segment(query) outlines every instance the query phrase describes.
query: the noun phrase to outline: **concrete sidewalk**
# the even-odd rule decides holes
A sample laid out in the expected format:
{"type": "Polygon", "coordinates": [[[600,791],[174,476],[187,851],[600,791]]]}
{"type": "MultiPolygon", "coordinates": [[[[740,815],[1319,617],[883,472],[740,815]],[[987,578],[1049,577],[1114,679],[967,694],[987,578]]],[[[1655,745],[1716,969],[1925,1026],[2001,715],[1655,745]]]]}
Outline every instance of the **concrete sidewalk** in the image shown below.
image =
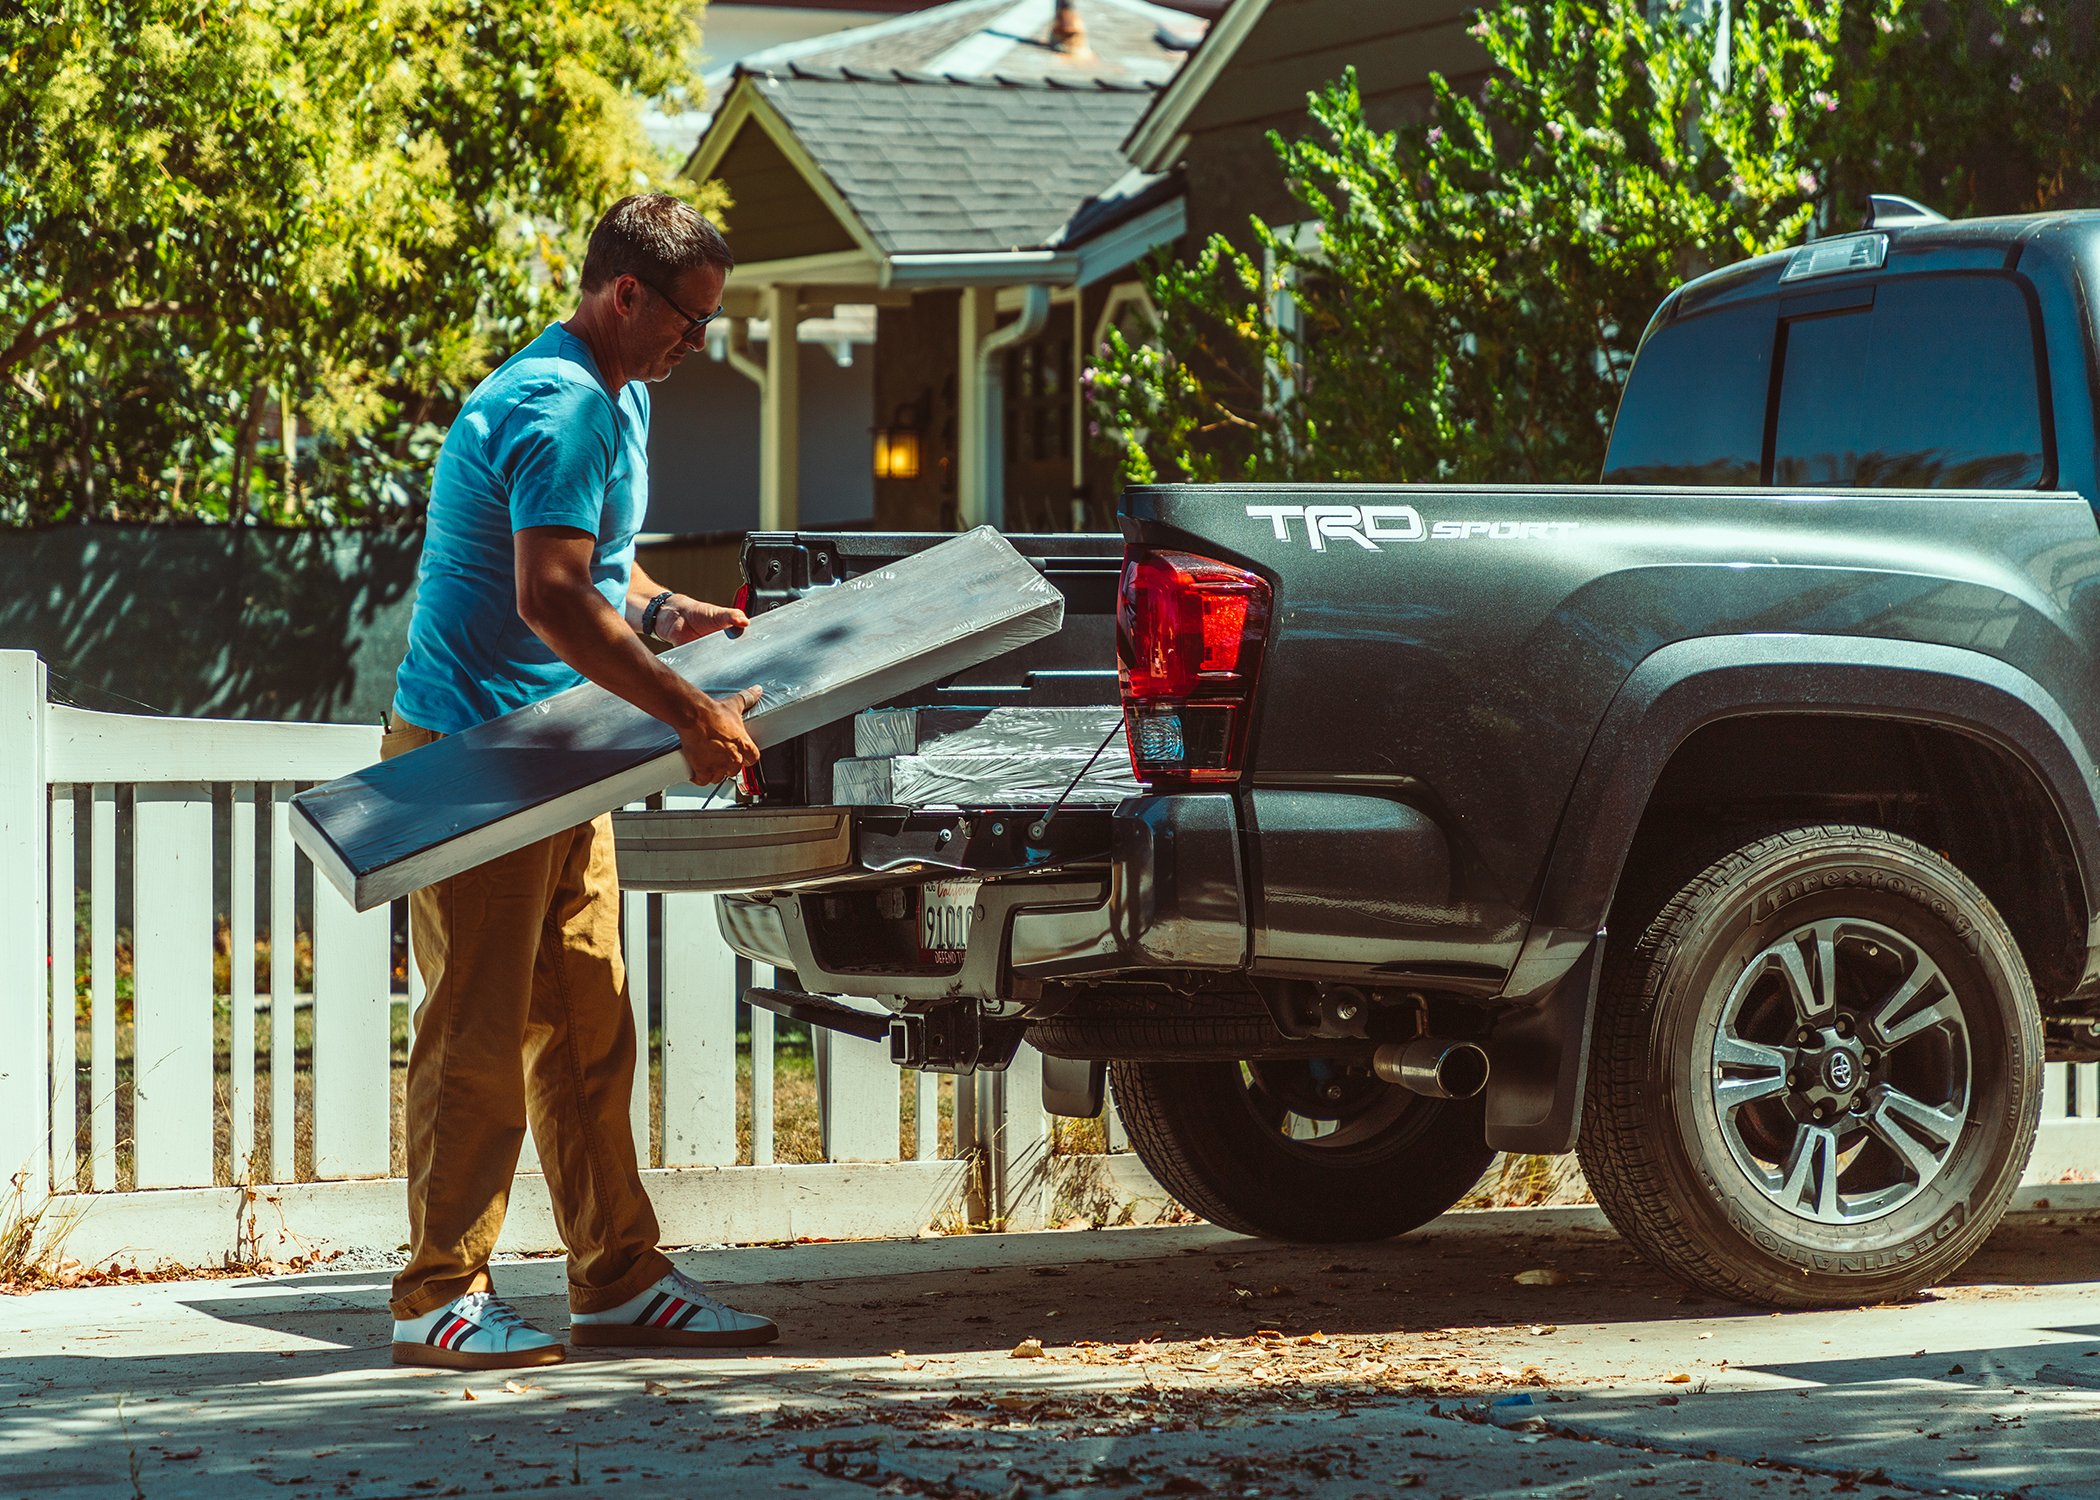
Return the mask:
{"type": "MultiPolygon", "coordinates": [[[[783,1325],[783,1342],[755,1355],[625,1359],[590,1351],[513,1378],[400,1369],[388,1363],[385,1274],[348,1272],[44,1292],[0,1303],[0,1496],[423,1496],[550,1488],[618,1495],[1027,1495],[1106,1491],[1341,1499],[1415,1488],[1437,1495],[1649,1500],[1638,1489],[1731,1500],[1913,1490],[2100,1497],[2100,1390],[2079,1382],[2100,1355],[2100,1220],[2030,1214],[2007,1226],[1948,1289],[1900,1307],[1776,1315],[1688,1297],[1580,1209],[1455,1214],[1401,1241],[1335,1248],[1253,1242],[1207,1226],[682,1252],[680,1268],[783,1325]],[[1048,1346],[1042,1361],[1009,1357],[1028,1336],[1048,1346]],[[1521,1270],[1558,1271],[1559,1285],[1518,1284],[1521,1270]]],[[[545,1328],[566,1327],[559,1262],[503,1265],[499,1289],[545,1328]]]]}

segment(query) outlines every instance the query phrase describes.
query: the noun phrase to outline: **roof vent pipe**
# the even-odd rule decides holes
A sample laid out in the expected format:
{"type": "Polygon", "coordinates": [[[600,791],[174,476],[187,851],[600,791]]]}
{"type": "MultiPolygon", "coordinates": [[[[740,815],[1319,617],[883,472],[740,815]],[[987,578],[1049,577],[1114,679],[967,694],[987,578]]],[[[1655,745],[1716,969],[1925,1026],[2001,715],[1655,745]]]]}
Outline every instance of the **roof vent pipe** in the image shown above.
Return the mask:
{"type": "Polygon", "coordinates": [[[1088,41],[1086,24],[1077,7],[1076,0],[1057,0],[1050,36],[1051,50],[1075,60],[1091,59],[1092,55],[1088,41]]]}

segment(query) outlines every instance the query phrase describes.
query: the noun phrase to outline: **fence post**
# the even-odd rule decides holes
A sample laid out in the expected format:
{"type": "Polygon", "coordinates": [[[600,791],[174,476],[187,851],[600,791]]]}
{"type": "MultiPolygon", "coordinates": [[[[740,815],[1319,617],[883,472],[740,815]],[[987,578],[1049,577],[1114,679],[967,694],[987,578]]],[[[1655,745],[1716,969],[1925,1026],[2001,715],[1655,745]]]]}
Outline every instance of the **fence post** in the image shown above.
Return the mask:
{"type": "MultiPolygon", "coordinates": [[[[49,1131],[51,1110],[47,1041],[51,1002],[46,848],[45,711],[46,677],[44,665],[32,651],[0,651],[0,1035],[18,1040],[0,1055],[0,1181],[23,1171],[26,1207],[40,1205],[49,1189],[49,1131]]],[[[70,982],[60,987],[70,996],[70,982]]]]}

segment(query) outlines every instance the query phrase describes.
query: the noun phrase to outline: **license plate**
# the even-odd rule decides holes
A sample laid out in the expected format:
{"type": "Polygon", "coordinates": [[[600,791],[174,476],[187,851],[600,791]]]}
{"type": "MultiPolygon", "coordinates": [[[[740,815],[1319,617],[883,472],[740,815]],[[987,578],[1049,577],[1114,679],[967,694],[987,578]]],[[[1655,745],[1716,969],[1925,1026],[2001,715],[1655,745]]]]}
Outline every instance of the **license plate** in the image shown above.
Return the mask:
{"type": "Polygon", "coordinates": [[[922,961],[936,964],[961,963],[968,944],[980,881],[941,881],[922,884],[918,932],[918,943],[922,961]]]}

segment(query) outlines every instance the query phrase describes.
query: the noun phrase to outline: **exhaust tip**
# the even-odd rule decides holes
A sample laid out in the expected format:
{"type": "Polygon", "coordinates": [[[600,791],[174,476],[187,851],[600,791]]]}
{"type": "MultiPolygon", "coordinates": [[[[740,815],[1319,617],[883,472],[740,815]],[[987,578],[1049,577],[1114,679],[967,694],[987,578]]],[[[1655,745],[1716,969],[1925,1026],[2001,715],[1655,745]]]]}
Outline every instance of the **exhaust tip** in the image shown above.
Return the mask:
{"type": "Polygon", "coordinates": [[[1379,1047],[1373,1057],[1374,1072],[1382,1079],[1430,1098],[1470,1098],[1480,1093],[1488,1079],[1490,1063],[1485,1050],[1471,1042],[1432,1038],[1421,1038],[1405,1044],[1391,1043],[1379,1047]]]}

